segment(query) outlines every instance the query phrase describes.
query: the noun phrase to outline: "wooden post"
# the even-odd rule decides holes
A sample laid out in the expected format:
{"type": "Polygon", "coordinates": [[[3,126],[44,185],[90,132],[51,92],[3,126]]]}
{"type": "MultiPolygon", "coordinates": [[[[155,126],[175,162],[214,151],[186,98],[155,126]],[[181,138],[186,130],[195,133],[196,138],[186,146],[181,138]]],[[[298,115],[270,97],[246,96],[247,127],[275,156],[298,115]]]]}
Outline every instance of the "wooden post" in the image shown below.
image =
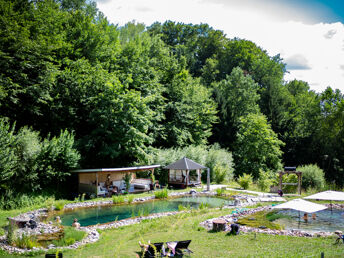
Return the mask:
{"type": "Polygon", "coordinates": [[[298,194],[301,195],[301,173],[298,173],[298,194]]]}
{"type": "Polygon", "coordinates": [[[186,187],[188,187],[189,181],[189,170],[186,170],[186,187]]]}
{"type": "Polygon", "coordinates": [[[96,197],[98,197],[98,172],[96,172],[96,197]]]}
{"type": "Polygon", "coordinates": [[[207,191],[210,191],[210,168],[207,168],[207,191]]]}
{"type": "Polygon", "coordinates": [[[282,184],[283,172],[279,172],[279,187],[282,192],[282,184]]]}

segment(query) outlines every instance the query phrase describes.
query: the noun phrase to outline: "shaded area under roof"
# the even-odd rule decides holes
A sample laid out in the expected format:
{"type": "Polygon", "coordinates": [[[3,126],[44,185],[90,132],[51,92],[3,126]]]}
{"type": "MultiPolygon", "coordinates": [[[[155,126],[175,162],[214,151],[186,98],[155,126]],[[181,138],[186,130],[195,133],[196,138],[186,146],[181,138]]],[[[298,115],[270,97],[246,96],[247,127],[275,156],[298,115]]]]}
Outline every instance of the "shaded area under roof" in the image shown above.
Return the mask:
{"type": "Polygon", "coordinates": [[[185,157],[165,167],[165,169],[185,170],[194,170],[201,169],[205,169],[208,168],[204,166],[197,163],[196,162],[185,157]]]}

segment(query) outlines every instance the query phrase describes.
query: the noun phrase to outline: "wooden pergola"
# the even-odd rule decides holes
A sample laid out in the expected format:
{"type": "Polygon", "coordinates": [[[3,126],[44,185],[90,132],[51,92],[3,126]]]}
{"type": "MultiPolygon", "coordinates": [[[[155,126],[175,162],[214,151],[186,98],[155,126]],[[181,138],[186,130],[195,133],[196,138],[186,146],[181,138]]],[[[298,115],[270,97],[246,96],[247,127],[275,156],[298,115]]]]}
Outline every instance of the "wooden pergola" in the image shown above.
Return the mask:
{"type": "Polygon", "coordinates": [[[285,185],[297,185],[298,187],[297,191],[300,196],[301,194],[301,186],[302,176],[302,172],[298,171],[296,171],[296,167],[285,167],[285,171],[280,171],[279,174],[279,189],[282,190],[282,186],[285,185]],[[286,174],[296,174],[298,178],[298,182],[296,183],[283,183],[283,175],[285,175],[286,174]]]}

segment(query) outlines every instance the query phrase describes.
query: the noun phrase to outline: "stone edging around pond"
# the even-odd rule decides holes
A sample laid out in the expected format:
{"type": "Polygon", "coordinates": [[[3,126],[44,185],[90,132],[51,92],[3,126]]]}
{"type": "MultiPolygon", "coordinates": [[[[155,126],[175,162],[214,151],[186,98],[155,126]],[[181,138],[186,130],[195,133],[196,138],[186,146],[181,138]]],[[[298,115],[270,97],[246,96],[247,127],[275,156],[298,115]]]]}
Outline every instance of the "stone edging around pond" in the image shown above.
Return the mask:
{"type": "MultiPolygon", "coordinates": [[[[275,230],[266,228],[266,229],[255,228],[246,226],[240,226],[240,230],[243,232],[247,232],[262,233],[273,235],[282,235],[302,237],[327,237],[335,234],[331,232],[310,232],[299,230],[275,230]]],[[[221,219],[225,220],[227,224],[225,231],[231,231],[230,225],[237,217],[250,215],[257,212],[265,210],[272,210],[272,206],[264,206],[266,207],[261,207],[254,209],[247,210],[236,213],[223,216],[216,218],[209,219],[200,223],[200,226],[204,227],[207,230],[213,230],[213,221],[217,219],[221,219]]]]}

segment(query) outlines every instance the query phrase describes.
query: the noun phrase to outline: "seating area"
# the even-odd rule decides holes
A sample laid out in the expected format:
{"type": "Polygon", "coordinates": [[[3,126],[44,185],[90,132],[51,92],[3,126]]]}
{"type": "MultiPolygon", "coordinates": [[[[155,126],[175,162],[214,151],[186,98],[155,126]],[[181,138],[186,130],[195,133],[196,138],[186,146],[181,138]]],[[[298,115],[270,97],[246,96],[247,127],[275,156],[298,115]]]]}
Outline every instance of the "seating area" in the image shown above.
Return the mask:
{"type": "Polygon", "coordinates": [[[182,241],[176,241],[166,242],[166,247],[163,242],[155,243],[151,244],[149,241],[147,245],[144,245],[139,242],[141,248],[145,258],[162,257],[181,257],[185,254],[189,255],[193,252],[188,248],[191,242],[191,240],[186,240],[182,241]]]}

